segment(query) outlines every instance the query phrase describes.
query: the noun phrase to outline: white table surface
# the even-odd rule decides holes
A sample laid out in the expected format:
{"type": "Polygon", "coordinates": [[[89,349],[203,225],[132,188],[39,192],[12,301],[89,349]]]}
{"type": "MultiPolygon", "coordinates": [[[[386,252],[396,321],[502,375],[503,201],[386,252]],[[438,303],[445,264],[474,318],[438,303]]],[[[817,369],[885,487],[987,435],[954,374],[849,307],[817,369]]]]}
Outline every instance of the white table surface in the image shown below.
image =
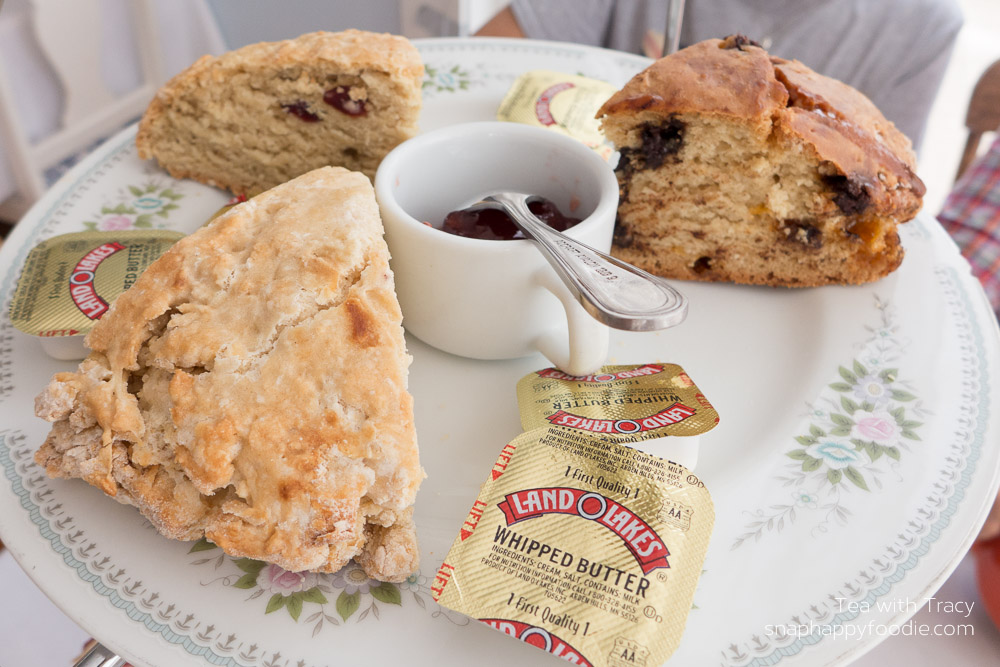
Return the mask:
{"type": "MultiPolygon", "coordinates": [[[[943,665],[950,667],[1000,665],[1000,631],[992,624],[983,607],[976,588],[974,561],[969,554],[940,589],[931,604],[923,603],[913,619],[915,624],[940,625],[972,624],[972,633],[965,636],[890,637],[854,663],[854,667],[881,667],[943,665]],[[966,618],[963,613],[943,611],[948,608],[972,609],[966,618]]],[[[24,667],[33,666],[58,667],[71,665],[89,636],[50,602],[18,565],[7,550],[0,553],[0,667],[24,667]]]]}

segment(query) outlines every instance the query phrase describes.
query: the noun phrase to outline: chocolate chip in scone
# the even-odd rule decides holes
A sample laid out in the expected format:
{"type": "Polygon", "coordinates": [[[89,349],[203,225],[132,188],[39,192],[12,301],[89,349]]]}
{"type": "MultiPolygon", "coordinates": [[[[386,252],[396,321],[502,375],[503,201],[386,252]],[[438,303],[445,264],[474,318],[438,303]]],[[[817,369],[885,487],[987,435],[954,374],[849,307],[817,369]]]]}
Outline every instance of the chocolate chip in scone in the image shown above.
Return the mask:
{"type": "Polygon", "coordinates": [[[629,184],[635,171],[635,167],[633,163],[634,156],[638,150],[626,147],[621,149],[618,162],[615,168],[615,172],[619,183],[619,198],[620,202],[624,202],[628,200],[629,192],[629,184]]]}
{"type": "Polygon", "coordinates": [[[620,248],[627,248],[632,246],[634,242],[634,238],[631,232],[630,227],[621,221],[620,218],[616,218],[615,225],[613,232],[613,244],[620,248]]]}
{"type": "Polygon", "coordinates": [[[742,34],[733,34],[724,38],[719,48],[728,49],[738,49],[742,51],[744,46],[750,45],[754,46],[761,47],[759,43],[742,34]]]}
{"type": "Polygon", "coordinates": [[[642,142],[640,150],[643,158],[642,168],[649,169],[655,169],[660,167],[667,157],[676,155],[683,145],[686,124],[675,117],[670,117],[666,124],[650,123],[642,124],[640,132],[642,142]]]}
{"type": "Polygon", "coordinates": [[[872,200],[869,188],[858,180],[840,174],[822,175],[822,182],[834,192],[833,200],[840,210],[846,215],[856,215],[862,213],[871,206],[872,200]]]}
{"type": "Polygon", "coordinates": [[[823,246],[822,233],[816,226],[798,219],[788,219],[781,221],[780,228],[787,240],[794,242],[811,249],[818,249],[823,246]]]}
{"type": "Polygon", "coordinates": [[[701,274],[711,269],[712,258],[707,256],[701,256],[692,264],[692,270],[697,274],[701,274]]]}

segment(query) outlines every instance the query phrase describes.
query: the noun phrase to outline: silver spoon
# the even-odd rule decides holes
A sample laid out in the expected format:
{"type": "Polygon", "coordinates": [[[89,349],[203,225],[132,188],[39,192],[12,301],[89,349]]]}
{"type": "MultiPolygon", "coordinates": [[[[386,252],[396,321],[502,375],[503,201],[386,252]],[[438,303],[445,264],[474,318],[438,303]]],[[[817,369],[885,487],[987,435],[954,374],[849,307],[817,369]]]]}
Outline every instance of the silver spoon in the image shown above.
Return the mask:
{"type": "Polygon", "coordinates": [[[587,312],[599,321],[613,328],[632,331],[651,331],[665,329],[681,323],[687,315],[687,299],[664,280],[575,240],[553,229],[531,213],[527,205],[539,197],[515,192],[498,192],[485,197],[471,206],[471,210],[488,208],[504,210],[528,239],[532,240],[587,312]]]}

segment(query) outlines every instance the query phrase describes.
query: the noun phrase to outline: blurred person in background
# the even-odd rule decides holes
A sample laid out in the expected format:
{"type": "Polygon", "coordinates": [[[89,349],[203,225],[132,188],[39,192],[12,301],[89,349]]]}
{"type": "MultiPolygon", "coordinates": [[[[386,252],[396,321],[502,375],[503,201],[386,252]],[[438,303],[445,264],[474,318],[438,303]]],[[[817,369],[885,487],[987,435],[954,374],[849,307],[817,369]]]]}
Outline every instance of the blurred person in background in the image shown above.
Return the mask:
{"type": "MultiPolygon", "coordinates": [[[[952,237],[969,263],[973,274],[979,279],[996,314],[1000,319],[1000,137],[996,137],[985,153],[975,160],[957,181],[938,216],[939,222],[952,237]]],[[[984,542],[1000,537],[1000,500],[995,504],[980,533],[978,540],[984,542]]]]}
{"type": "MultiPolygon", "coordinates": [[[[680,48],[707,39],[741,32],[778,57],[798,60],[816,71],[849,84],[864,93],[919,149],[928,117],[963,20],[956,0],[686,0],[680,38],[680,48]]],[[[663,35],[667,21],[668,0],[514,0],[478,31],[479,36],[507,36],[574,42],[657,57],[662,55],[663,35]]]]}

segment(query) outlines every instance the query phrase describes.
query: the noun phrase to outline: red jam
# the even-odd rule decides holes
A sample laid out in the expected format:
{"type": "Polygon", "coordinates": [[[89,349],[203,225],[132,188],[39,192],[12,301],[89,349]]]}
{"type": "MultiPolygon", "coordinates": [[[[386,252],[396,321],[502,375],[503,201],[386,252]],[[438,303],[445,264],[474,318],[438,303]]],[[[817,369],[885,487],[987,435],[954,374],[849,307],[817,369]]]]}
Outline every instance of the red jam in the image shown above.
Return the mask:
{"type": "MultiPolygon", "coordinates": [[[[504,240],[525,239],[524,235],[504,211],[495,209],[452,211],[447,215],[441,228],[445,232],[463,237],[490,240],[504,240]]],[[[579,223],[581,219],[563,215],[552,201],[542,198],[528,203],[529,210],[549,226],[558,231],[564,231],[579,223]]]]}
{"type": "Polygon", "coordinates": [[[367,114],[366,105],[364,100],[355,100],[350,97],[350,86],[338,86],[324,92],[323,101],[345,114],[351,116],[363,116],[367,114]]]}

